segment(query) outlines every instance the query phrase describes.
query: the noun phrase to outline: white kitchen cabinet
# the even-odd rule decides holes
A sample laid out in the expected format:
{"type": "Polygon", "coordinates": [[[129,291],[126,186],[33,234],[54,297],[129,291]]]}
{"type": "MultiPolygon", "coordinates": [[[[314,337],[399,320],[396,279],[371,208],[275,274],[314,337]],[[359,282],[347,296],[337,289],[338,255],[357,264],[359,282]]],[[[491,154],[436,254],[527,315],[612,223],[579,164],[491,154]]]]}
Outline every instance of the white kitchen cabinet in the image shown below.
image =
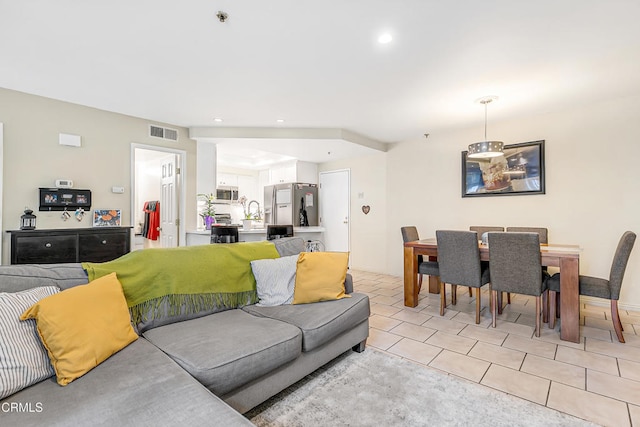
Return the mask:
{"type": "Polygon", "coordinates": [[[218,174],[217,175],[217,186],[238,186],[238,176],[236,175],[230,174],[220,173],[218,174]]]}
{"type": "Polygon", "coordinates": [[[308,162],[298,161],[273,166],[269,171],[269,183],[272,184],[299,182],[318,184],[318,171],[317,164],[308,162]]]}
{"type": "Polygon", "coordinates": [[[318,165],[315,163],[301,161],[297,161],[296,166],[296,182],[301,182],[305,183],[318,184],[318,165]]]}
{"type": "Polygon", "coordinates": [[[270,168],[270,183],[273,184],[295,182],[297,177],[296,174],[296,167],[295,163],[292,164],[277,166],[270,168]]]}
{"type": "Polygon", "coordinates": [[[262,204],[260,205],[264,205],[264,187],[268,185],[270,185],[270,176],[269,171],[270,170],[266,169],[260,171],[258,177],[258,193],[259,199],[256,199],[262,204]]]}
{"type": "Polygon", "coordinates": [[[236,175],[238,188],[239,196],[245,196],[248,201],[255,200],[259,202],[262,200],[258,198],[260,195],[258,191],[258,183],[256,177],[252,176],[242,175],[236,175]]]}

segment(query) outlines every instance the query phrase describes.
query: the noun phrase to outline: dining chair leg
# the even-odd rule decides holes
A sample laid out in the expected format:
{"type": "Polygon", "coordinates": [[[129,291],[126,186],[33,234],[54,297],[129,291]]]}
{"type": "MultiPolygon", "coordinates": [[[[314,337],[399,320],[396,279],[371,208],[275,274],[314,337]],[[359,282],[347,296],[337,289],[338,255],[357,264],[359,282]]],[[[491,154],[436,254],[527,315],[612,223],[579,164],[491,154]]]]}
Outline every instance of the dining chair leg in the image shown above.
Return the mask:
{"type": "Polygon", "coordinates": [[[490,314],[492,314],[494,305],[493,300],[492,287],[490,282],[489,284],[489,310],[490,314]]]}
{"type": "Polygon", "coordinates": [[[480,323],[481,300],[481,288],[477,288],[476,295],[476,316],[475,323],[478,324],[480,323]]]}
{"type": "Polygon", "coordinates": [[[540,337],[541,323],[541,296],[537,296],[536,299],[536,320],[535,333],[536,337],[540,337]]]}
{"type": "Polygon", "coordinates": [[[496,308],[498,303],[497,298],[498,292],[493,290],[492,289],[490,298],[491,298],[493,302],[492,305],[492,327],[496,328],[496,316],[497,318],[496,312],[496,308]]]}
{"type": "Polygon", "coordinates": [[[548,323],[548,310],[549,312],[548,305],[548,290],[546,290],[542,295],[542,322],[544,323],[548,323]]]}
{"type": "Polygon", "coordinates": [[[418,294],[421,290],[423,279],[423,274],[419,274],[418,277],[418,294]]]}
{"type": "Polygon", "coordinates": [[[511,295],[508,291],[507,294],[507,304],[511,304],[511,295]]]}
{"type": "Polygon", "coordinates": [[[445,307],[446,305],[446,284],[443,282],[439,281],[440,287],[440,316],[444,316],[445,307]]]}
{"type": "Polygon", "coordinates": [[[452,303],[452,305],[456,305],[457,303],[457,285],[451,285],[452,303]]]}
{"type": "Polygon", "coordinates": [[[497,303],[497,312],[498,314],[502,314],[503,310],[503,302],[504,292],[499,292],[497,295],[496,299],[497,303]]]}
{"type": "Polygon", "coordinates": [[[557,296],[555,291],[549,291],[548,306],[549,304],[549,312],[548,317],[549,317],[548,321],[550,330],[555,328],[556,316],[556,300],[557,296]]]}
{"type": "Polygon", "coordinates": [[[622,333],[623,328],[620,319],[618,309],[617,300],[611,300],[611,312],[614,329],[616,333],[618,339],[620,343],[625,343],[624,337],[622,333]]]}
{"type": "Polygon", "coordinates": [[[469,297],[472,297],[473,296],[472,291],[472,287],[468,287],[469,297]]]}

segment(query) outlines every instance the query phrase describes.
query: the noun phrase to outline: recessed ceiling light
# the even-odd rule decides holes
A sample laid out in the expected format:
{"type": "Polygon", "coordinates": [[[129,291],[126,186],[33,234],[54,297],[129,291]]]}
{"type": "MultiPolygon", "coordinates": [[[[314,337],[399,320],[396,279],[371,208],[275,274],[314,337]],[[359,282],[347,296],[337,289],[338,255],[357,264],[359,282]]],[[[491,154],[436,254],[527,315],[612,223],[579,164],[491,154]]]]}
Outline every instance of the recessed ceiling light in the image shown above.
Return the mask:
{"type": "Polygon", "coordinates": [[[215,122],[223,122],[223,119],[218,117],[217,117],[212,120],[215,122]]]}
{"type": "Polygon", "coordinates": [[[382,44],[386,44],[392,41],[393,38],[391,34],[389,33],[384,33],[378,37],[378,42],[382,44]]]}
{"type": "Polygon", "coordinates": [[[283,119],[276,119],[276,122],[279,123],[283,123],[286,121],[283,119]]]}

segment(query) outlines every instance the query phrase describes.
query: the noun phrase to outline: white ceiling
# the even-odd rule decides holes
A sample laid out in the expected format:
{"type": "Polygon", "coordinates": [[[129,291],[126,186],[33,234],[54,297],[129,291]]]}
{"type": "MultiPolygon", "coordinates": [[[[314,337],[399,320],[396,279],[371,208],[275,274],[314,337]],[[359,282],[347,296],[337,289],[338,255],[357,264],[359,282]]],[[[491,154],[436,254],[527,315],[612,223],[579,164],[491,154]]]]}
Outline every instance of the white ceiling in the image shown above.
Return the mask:
{"type": "MultiPolygon", "coordinates": [[[[485,95],[497,95],[501,98],[490,106],[490,121],[538,113],[640,92],[640,0],[621,0],[455,0],[326,0],[313,2],[296,0],[189,0],[126,0],[100,1],[0,0],[0,86],[125,114],[188,127],[279,127],[344,129],[380,142],[395,142],[460,127],[478,127],[479,137],[483,134],[484,108],[473,101],[485,95]],[[394,37],[389,44],[378,44],[377,37],[386,30],[394,37]],[[228,13],[228,21],[221,24],[215,16],[219,9],[228,13]]],[[[228,141],[239,150],[233,155],[245,157],[255,151],[297,157],[318,148],[318,153],[351,149],[354,144],[342,141],[334,147],[327,141],[295,142],[273,152],[276,141],[252,141],[228,141]]]]}
{"type": "Polygon", "coordinates": [[[358,157],[375,152],[377,150],[340,139],[287,139],[269,138],[268,140],[252,138],[242,138],[240,139],[221,139],[217,141],[217,159],[219,165],[230,166],[249,169],[264,169],[271,165],[296,159],[316,163],[339,160],[351,157],[358,157]]]}

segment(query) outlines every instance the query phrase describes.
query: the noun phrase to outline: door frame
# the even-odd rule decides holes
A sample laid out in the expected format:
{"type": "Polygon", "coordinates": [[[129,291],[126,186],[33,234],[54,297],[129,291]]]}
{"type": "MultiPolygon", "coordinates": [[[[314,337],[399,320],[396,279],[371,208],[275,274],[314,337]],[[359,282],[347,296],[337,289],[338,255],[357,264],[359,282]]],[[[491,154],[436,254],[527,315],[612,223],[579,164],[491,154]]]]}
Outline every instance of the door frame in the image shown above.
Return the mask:
{"type": "MultiPolygon", "coordinates": [[[[323,205],[324,201],[320,197],[320,193],[322,190],[321,186],[322,182],[322,176],[330,174],[330,173],[345,172],[347,173],[347,192],[348,196],[347,207],[348,222],[347,233],[347,243],[348,247],[347,249],[350,253],[351,249],[351,168],[345,168],[343,169],[339,169],[323,171],[319,172],[318,181],[319,187],[320,185],[318,198],[319,200],[319,217],[322,213],[323,205]]],[[[349,257],[349,265],[351,265],[351,257],[349,257]]]]}
{"type": "MultiPolygon", "coordinates": [[[[0,229],[2,228],[3,220],[3,207],[2,203],[3,195],[3,164],[4,160],[3,155],[4,146],[3,137],[3,122],[0,122],[0,229]]],[[[2,251],[4,243],[4,239],[0,239],[0,266],[2,263],[2,251]]]]}
{"type": "MultiPolygon", "coordinates": [[[[179,165],[180,170],[179,181],[177,188],[178,193],[177,203],[179,204],[177,210],[180,223],[178,227],[178,239],[177,246],[186,246],[186,231],[185,227],[186,209],[186,162],[187,152],[183,150],[151,145],[136,143],[131,143],[130,154],[130,163],[131,169],[130,174],[131,180],[130,223],[133,227],[135,223],[135,197],[137,189],[135,179],[135,170],[136,166],[135,149],[141,149],[160,152],[176,154],[180,156],[179,165]]],[[[135,235],[132,234],[131,239],[132,239],[131,246],[133,248],[135,244],[135,235]]]]}

